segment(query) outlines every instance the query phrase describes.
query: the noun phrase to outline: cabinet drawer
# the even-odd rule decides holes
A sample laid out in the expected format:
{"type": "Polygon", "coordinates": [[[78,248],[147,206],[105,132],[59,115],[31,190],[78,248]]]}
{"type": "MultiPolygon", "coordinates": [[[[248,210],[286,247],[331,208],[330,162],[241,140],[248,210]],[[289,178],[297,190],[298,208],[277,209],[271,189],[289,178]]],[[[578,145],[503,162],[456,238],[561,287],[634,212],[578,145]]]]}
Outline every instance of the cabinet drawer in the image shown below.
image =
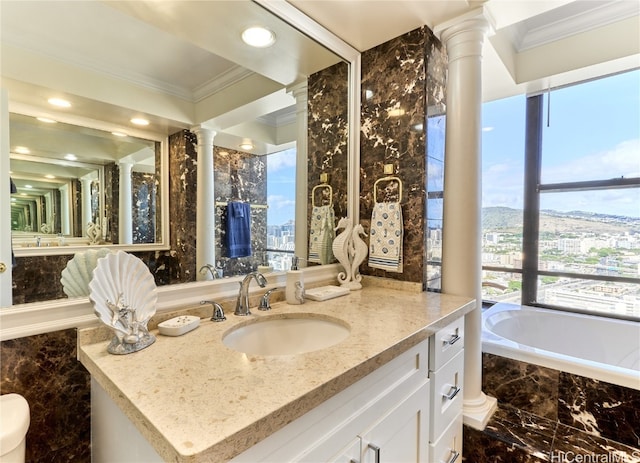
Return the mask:
{"type": "Polygon", "coordinates": [[[464,343],[464,317],[461,317],[456,320],[430,337],[429,356],[429,368],[432,372],[438,370],[459,352],[463,349],[464,343]]]}
{"type": "Polygon", "coordinates": [[[432,382],[431,397],[432,412],[430,426],[430,442],[436,442],[444,431],[450,422],[454,420],[458,414],[462,413],[463,397],[462,388],[463,384],[464,358],[464,351],[461,351],[445,365],[437,371],[431,373],[432,382]]]}
{"type": "Polygon", "coordinates": [[[462,459],[462,446],[463,420],[461,412],[449,425],[441,436],[435,443],[430,443],[430,463],[461,463],[462,459]]]}

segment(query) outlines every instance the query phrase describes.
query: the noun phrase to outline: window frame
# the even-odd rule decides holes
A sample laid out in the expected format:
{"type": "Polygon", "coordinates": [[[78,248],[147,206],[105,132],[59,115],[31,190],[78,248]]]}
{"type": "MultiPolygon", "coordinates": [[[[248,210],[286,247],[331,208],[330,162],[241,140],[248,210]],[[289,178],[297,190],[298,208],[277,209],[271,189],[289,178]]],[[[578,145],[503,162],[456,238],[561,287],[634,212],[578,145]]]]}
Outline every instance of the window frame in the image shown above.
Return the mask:
{"type": "MultiPolygon", "coordinates": [[[[640,321],[640,317],[606,312],[591,311],[572,307],[558,306],[537,301],[539,276],[547,276],[573,278],[585,280],[617,282],[640,284],[640,278],[624,277],[544,270],[539,270],[539,248],[538,243],[540,224],[540,199],[542,193],[586,191],[627,188],[640,188],[640,177],[603,179],[584,181],[553,183],[541,183],[542,161],[542,142],[544,111],[544,94],[535,94],[526,96],[524,167],[522,262],[522,269],[489,265],[483,265],[482,270],[517,274],[521,274],[521,304],[526,305],[628,320],[640,321]]],[[[484,304],[492,301],[483,301],[484,304]]]]}

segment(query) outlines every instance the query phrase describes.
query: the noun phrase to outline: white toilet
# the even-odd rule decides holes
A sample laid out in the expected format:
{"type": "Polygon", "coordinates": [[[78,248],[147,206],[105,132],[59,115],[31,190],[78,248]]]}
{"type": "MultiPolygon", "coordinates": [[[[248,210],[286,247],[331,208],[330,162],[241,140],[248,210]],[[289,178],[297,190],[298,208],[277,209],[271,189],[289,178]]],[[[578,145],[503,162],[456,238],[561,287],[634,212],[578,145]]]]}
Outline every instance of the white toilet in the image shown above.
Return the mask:
{"type": "Polygon", "coordinates": [[[24,463],[25,459],[25,438],[30,422],[30,417],[29,406],[25,398],[18,394],[12,393],[0,395],[0,461],[3,463],[24,463]]]}

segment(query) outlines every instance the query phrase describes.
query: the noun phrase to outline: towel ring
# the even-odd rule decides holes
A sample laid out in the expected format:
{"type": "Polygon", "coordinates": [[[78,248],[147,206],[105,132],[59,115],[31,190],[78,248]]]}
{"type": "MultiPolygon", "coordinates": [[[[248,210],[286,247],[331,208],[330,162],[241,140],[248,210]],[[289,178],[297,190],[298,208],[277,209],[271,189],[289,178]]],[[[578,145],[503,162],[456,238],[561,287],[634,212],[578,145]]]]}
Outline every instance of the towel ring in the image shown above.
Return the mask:
{"type": "Polygon", "coordinates": [[[333,193],[331,185],[325,184],[321,184],[316,186],[312,189],[311,198],[313,207],[316,207],[315,196],[316,190],[320,188],[324,188],[328,189],[329,193],[329,201],[328,206],[332,206],[333,203],[332,198],[333,193]]]}
{"type": "Polygon", "coordinates": [[[377,189],[378,185],[380,182],[389,181],[396,181],[398,184],[399,191],[398,196],[398,202],[402,202],[402,196],[403,186],[402,181],[399,177],[395,176],[387,176],[377,180],[374,184],[374,203],[377,203],[377,189]]]}

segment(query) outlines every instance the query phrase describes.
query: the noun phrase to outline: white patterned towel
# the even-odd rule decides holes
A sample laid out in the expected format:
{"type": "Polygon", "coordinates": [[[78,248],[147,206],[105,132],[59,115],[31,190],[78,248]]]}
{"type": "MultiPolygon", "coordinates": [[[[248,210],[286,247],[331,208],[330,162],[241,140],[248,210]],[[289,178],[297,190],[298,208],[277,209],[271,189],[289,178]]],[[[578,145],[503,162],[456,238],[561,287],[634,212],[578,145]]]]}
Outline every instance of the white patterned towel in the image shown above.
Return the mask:
{"type": "Polygon", "coordinates": [[[368,265],[373,268],[378,268],[390,272],[403,273],[403,224],[401,206],[399,202],[381,202],[374,205],[372,213],[370,231],[370,248],[368,265]]]}
{"type": "Polygon", "coordinates": [[[326,205],[313,207],[309,234],[309,252],[308,261],[321,264],[325,264],[332,263],[334,259],[333,255],[332,246],[335,235],[334,224],[335,220],[333,206],[326,205]]]}

